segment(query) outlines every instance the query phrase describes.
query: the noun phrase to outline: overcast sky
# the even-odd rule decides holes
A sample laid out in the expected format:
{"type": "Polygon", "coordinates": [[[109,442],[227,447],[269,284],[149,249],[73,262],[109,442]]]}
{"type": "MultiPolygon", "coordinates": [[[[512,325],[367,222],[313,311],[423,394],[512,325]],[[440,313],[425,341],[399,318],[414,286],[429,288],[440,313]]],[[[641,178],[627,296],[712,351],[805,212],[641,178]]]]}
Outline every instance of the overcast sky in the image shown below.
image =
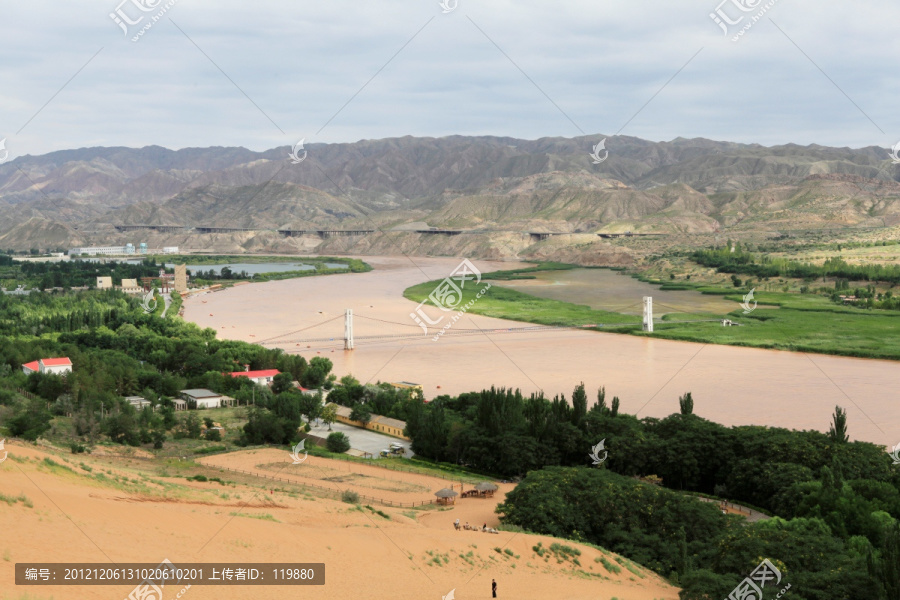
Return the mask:
{"type": "Polygon", "coordinates": [[[397,136],[498,135],[532,139],[546,136],[629,135],[656,141],[696,137],[770,145],[785,143],[888,147],[900,141],[900,49],[897,44],[900,3],[883,0],[725,0],[544,0],[447,0],[447,13],[437,0],[279,0],[78,0],[3,0],[0,5],[3,50],[0,59],[0,131],[11,157],[89,146],[242,147],[261,150],[297,142],[344,142],[397,136]],[[167,3],[175,3],[136,42],[130,41],[167,3]],[[719,8],[721,17],[734,21],[727,36],[709,15],[719,8]],[[109,16],[119,8],[119,19],[142,20],[125,31],[109,16]],[[730,38],[752,23],[737,43],[730,38]]]}

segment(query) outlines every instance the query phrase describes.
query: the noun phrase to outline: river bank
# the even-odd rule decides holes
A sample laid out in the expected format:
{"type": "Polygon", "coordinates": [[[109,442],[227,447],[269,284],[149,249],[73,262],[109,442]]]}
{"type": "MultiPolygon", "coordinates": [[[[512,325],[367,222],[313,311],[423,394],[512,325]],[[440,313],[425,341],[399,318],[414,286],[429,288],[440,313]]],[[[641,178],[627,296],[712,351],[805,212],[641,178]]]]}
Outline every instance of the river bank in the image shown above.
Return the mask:
{"type": "MultiPolygon", "coordinates": [[[[582,380],[590,391],[604,385],[609,395],[620,396],[622,412],[661,418],[678,410],[677,396],[690,390],[696,400],[695,414],[728,425],[765,425],[826,431],[835,405],[848,408],[851,438],[892,445],[900,434],[900,417],[886,391],[895,388],[899,373],[895,362],[706,344],[588,331],[560,330],[542,332],[506,333],[524,323],[474,314],[479,303],[454,325],[454,329],[470,330],[470,335],[443,336],[437,341],[423,335],[411,317],[418,304],[402,297],[404,290],[415,285],[444,278],[460,263],[454,258],[365,257],[374,268],[371,272],[249,284],[185,301],[185,318],[203,327],[212,327],[220,337],[260,343],[309,357],[320,355],[332,359],[337,376],[352,374],[362,381],[409,381],[422,384],[427,398],[482,389],[495,385],[569,396],[574,386],[582,380]],[[343,351],[343,314],[345,309],[354,309],[355,351],[343,351]]],[[[516,263],[474,261],[483,273],[522,266],[516,263]]]]}

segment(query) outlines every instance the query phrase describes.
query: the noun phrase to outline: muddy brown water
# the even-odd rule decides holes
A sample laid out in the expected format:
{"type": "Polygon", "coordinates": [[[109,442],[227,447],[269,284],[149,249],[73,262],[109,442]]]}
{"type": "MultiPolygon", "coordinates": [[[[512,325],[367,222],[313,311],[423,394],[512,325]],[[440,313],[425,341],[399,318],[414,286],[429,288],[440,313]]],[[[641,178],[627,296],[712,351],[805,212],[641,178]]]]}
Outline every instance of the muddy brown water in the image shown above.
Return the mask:
{"type": "MultiPolygon", "coordinates": [[[[550,397],[563,392],[569,398],[574,385],[584,381],[592,403],[598,387],[605,385],[608,397],[619,396],[622,412],[661,418],[678,411],[678,395],[690,390],[694,396],[696,415],[727,425],[752,424],[827,431],[835,404],[848,408],[850,437],[892,446],[900,442],[900,406],[897,399],[900,365],[895,362],[682,342],[617,334],[567,330],[510,334],[503,331],[526,324],[466,314],[452,329],[474,331],[473,335],[445,336],[436,341],[420,334],[410,315],[417,305],[403,298],[402,291],[413,284],[449,276],[460,260],[445,258],[361,257],[376,268],[371,273],[334,275],[250,284],[185,300],[185,319],[215,330],[220,337],[258,343],[281,335],[266,347],[280,347],[291,353],[329,357],[339,378],[348,373],[363,381],[405,381],[423,384],[426,398],[477,390],[493,385],[519,388],[526,393],[541,390],[550,397]],[[355,350],[343,351],[343,318],[345,308],[354,309],[355,350]]],[[[516,268],[519,263],[475,261],[481,271],[516,268]]],[[[617,278],[627,287],[636,281],[608,271],[590,270],[617,278]]],[[[637,303],[644,291],[635,289],[637,303]]]]}

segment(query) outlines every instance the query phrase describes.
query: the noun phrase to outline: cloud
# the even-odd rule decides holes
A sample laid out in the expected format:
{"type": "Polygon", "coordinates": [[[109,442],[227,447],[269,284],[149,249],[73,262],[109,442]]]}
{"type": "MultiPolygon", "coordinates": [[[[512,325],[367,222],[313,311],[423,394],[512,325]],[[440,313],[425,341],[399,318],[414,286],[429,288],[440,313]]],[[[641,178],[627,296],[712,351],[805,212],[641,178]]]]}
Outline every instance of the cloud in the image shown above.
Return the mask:
{"type": "MultiPolygon", "coordinates": [[[[239,146],[260,150],[297,142],[343,142],[395,136],[496,135],[529,138],[621,133],[653,140],[696,137],[764,144],[793,143],[843,146],[892,145],[900,138],[900,118],[894,106],[900,87],[892,48],[900,7],[866,0],[851,5],[830,0],[815,3],[779,0],[737,44],[726,39],[710,17],[718,2],[702,0],[624,2],[573,0],[558,4],[535,0],[460,1],[457,10],[443,15],[437,1],[311,2],[180,0],[134,44],[109,17],[120,0],[67,3],[37,0],[6,5],[2,28],[7,45],[0,80],[0,132],[14,156],[90,145],[239,146]]],[[[139,15],[128,0],[122,10],[139,15]]]]}

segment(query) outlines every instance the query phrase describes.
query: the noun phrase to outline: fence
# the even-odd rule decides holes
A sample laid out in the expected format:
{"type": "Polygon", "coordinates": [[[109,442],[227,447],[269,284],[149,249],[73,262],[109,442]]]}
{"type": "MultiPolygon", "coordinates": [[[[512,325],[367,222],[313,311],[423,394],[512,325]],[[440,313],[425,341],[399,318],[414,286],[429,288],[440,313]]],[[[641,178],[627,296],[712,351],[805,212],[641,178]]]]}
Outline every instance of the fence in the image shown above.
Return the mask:
{"type": "MultiPolygon", "coordinates": [[[[372,460],[367,460],[363,462],[352,457],[341,455],[331,455],[323,458],[341,460],[390,470],[406,472],[449,480],[457,481],[461,483],[465,483],[460,475],[453,475],[438,473],[423,469],[405,468],[401,465],[396,465],[390,461],[372,460]]],[[[488,477],[475,477],[469,476],[470,479],[481,481],[488,477]]]]}
{"type": "MultiPolygon", "coordinates": [[[[302,487],[310,487],[339,495],[344,492],[342,490],[318,485],[304,482],[300,482],[275,476],[268,475],[215,465],[203,465],[209,468],[213,468],[278,481],[295,485],[302,487]]],[[[401,502],[396,502],[362,494],[358,494],[360,499],[381,504],[385,506],[404,508],[412,508],[427,505],[434,504],[434,500],[407,503],[401,502]]]]}
{"type": "Polygon", "coordinates": [[[745,506],[739,505],[729,501],[715,499],[697,495],[696,497],[701,501],[705,502],[714,503],[723,508],[729,508],[752,520],[754,516],[759,520],[764,520],[769,518],[768,516],[745,506]]]}
{"type": "Polygon", "coordinates": [[[32,400],[37,399],[37,396],[21,388],[16,388],[17,393],[18,393],[27,398],[32,400]]]}

